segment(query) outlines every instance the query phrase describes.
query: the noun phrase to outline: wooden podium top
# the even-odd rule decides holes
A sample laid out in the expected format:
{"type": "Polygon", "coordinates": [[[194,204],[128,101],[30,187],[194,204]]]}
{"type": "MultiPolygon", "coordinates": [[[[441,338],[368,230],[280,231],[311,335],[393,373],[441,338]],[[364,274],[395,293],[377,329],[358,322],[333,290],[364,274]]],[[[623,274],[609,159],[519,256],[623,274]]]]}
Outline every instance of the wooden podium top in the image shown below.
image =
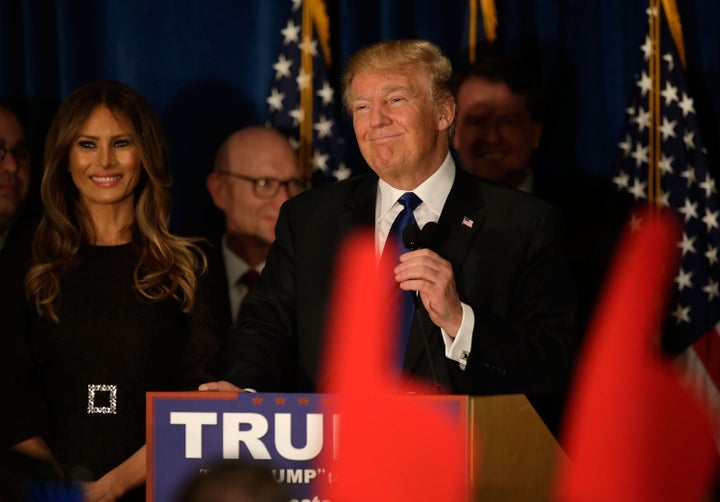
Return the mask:
{"type": "Polygon", "coordinates": [[[471,440],[474,444],[471,471],[473,478],[475,500],[499,502],[510,501],[514,502],[529,501],[535,502],[550,500],[557,462],[566,455],[523,394],[506,395],[470,397],[470,422],[471,440]]]}

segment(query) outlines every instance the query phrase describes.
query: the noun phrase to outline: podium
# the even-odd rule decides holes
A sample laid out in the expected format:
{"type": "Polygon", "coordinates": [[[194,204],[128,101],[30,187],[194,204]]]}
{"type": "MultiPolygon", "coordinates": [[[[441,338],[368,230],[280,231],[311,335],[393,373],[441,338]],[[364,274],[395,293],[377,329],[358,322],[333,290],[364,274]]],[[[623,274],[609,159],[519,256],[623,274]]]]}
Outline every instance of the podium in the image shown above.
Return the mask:
{"type": "MultiPolygon", "coordinates": [[[[325,406],[335,398],[331,394],[270,394],[195,392],[155,393],[147,393],[147,501],[170,502],[187,481],[220,461],[231,459],[256,462],[273,470],[276,480],[286,484],[294,500],[313,500],[318,479],[333,475],[332,465],[317,465],[313,463],[323,448],[335,448],[334,437],[341,417],[329,416],[325,406]]],[[[565,454],[523,394],[475,397],[446,395],[410,396],[406,398],[427,401],[428,405],[441,407],[466,431],[467,501],[537,501],[549,500],[557,463],[565,454]]]]}
{"type": "Polygon", "coordinates": [[[549,501],[557,464],[565,458],[565,453],[523,394],[469,397],[469,419],[468,426],[472,436],[470,444],[478,444],[471,451],[473,465],[471,469],[474,487],[473,500],[500,502],[529,501],[549,501]]]}

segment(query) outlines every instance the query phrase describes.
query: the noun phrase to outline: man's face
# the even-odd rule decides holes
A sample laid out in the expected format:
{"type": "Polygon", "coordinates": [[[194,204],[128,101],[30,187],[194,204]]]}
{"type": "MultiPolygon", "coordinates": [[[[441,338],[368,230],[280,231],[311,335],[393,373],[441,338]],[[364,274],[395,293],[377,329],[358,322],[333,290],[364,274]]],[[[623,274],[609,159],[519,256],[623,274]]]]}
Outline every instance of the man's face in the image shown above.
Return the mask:
{"type": "Polygon", "coordinates": [[[457,115],[453,143],[462,164],[467,170],[483,178],[508,186],[515,187],[527,177],[531,168],[530,163],[533,151],[539,144],[543,124],[533,121],[526,104],[526,96],[514,94],[505,83],[493,82],[477,77],[472,77],[462,84],[457,96],[457,115]]]}
{"type": "MultiPolygon", "coordinates": [[[[275,228],[281,205],[291,196],[285,186],[281,186],[275,196],[267,198],[256,195],[251,181],[213,172],[208,181],[208,186],[216,206],[224,212],[226,217],[226,227],[228,234],[252,246],[268,246],[275,240],[275,228]]],[[[249,133],[232,138],[228,146],[221,170],[256,179],[274,179],[285,181],[299,178],[296,154],[288,142],[281,136],[262,131],[249,133]]]]}
{"type": "Polygon", "coordinates": [[[10,150],[0,164],[0,231],[4,230],[15,220],[22,208],[28,193],[30,178],[30,163],[25,144],[25,136],[21,126],[14,114],[0,107],[0,145],[10,150]]]}
{"type": "Polygon", "coordinates": [[[397,188],[411,189],[413,183],[408,184],[409,179],[421,182],[432,174],[442,162],[447,152],[446,131],[451,123],[454,110],[451,100],[439,105],[434,104],[431,94],[426,69],[408,68],[395,72],[374,72],[358,73],[351,82],[350,104],[356,138],[363,156],[371,168],[383,179],[397,188]]]}

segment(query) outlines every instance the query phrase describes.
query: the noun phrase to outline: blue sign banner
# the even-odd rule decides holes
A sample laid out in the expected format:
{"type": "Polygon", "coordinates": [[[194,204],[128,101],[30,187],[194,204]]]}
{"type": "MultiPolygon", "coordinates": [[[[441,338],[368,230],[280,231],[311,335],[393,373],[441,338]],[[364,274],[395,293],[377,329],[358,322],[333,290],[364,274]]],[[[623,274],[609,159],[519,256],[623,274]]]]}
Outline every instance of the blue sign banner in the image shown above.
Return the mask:
{"type": "MultiPolygon", "coordinates": [[[[179,492],[190,479],[207,471],[220,462],[235,459],[252,462],[271,469],[276,480],[285,484],[294,502],[319,500],[319,481],[333,483],[333,465],[319,464],[337,458],[337,433],[339,429],[339,417],[332,413],[334,396],[325,394],[294,394],[193,392],[147,393],[147,443],[148,451],[147,500],[153,502],[168,502],[176,500],[179,492]]],[[[461,425],[466,422],[466,396],[427,396],[451,414],[461,425]]]]}

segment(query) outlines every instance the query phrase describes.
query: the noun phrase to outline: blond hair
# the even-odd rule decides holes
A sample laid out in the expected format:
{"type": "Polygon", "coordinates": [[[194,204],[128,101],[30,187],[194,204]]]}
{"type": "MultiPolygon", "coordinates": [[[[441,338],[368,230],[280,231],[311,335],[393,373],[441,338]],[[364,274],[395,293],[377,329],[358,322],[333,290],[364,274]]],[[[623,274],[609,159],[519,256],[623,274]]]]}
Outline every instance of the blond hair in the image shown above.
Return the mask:
{"type": "Polygon", "coordinates": [[[351,115],[350,95],[353,78],[359,73],[395,71],[407,67],[423,67],[429,72],[431,93],[433,100],[437,103],[453,98],[451,86],[452,70],[451,62],[442,52],[439,47],[429,41],[417,39],[408,39],[404,40],[385,40],[363,48],[353,55],[347,65],[343,78],[343,104],[351,115]]]}

